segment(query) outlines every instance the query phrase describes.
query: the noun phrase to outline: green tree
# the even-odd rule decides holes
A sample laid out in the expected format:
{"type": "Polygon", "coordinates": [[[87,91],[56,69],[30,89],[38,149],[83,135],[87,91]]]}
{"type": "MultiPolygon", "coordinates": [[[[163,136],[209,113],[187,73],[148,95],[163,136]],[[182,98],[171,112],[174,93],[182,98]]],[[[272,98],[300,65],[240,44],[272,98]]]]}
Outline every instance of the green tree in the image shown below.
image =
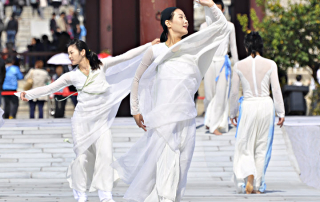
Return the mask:
{"type": "MultiPolygon", "coordinates": [[[[316,72],[320,64],[320,5],[319,0],[306,0],[301,3],[293,3],[289,0],[286,7],[280,4],[280,0],[256,0],[257,4],[265,10],[266,14],[262,21],[259,20],[254,9],[251,9],[250,16],[254,30],[259,32],[263,38],[264,42],[264,55],[268,58],[273,59],[283,71],[290,67],[294,67],[297,63],[302,67],[310,67],[313,71],[313,76],[317,82],[316,72]]],[[[249,16],[238,14],[238,19],[243,28],[243,31],[248,31],[249,16]]]]}

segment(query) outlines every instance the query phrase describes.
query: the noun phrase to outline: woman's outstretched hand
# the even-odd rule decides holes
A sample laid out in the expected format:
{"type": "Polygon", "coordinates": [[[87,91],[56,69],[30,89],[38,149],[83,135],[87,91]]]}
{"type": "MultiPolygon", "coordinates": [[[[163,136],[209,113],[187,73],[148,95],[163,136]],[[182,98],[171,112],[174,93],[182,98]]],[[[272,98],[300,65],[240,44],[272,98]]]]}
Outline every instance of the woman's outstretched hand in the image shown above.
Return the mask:
{"type": "Polygon", "coordinates": [[[144,120],[142,115],[140,114],[136,114],[138,115],[133,115],[133,116],[135,120],[137,125],[145,131],[148,131],[146,129],[146,125],[144,125],[144,120]]]}
{"type": "Polygon", "coordinates": [[[233,117],[235,118],[230,118],[230,120],[232,124],[233,125],[237,127],[237,117],[233,117]]]}
{"type": "Polygon", "coordinates": [[[200,5],[205,6],[212,7],[215,3],[211,0],[196,0],[196,2],[202,4],[200,5]]]}
{"type": "Polygon", "coordinates": [[[151,42],[153,46],[154,45],[159,44],[160,43],[160,39],[158,38],[157,38],[151,42]]]}
{"type": "Polygon", "coordinates": [[[279,120],[277,124],[278,126],[279,124],[280,128],[282,127],[285,120],[285,118],[283,117],[279,117],[279,120]]]}
{"type": "Polygon", "coordinates": [[[26,94],[26,92],[21,92],[20,97],[21,100],[26,102],[29,101],[25,96],[26,94]]]}

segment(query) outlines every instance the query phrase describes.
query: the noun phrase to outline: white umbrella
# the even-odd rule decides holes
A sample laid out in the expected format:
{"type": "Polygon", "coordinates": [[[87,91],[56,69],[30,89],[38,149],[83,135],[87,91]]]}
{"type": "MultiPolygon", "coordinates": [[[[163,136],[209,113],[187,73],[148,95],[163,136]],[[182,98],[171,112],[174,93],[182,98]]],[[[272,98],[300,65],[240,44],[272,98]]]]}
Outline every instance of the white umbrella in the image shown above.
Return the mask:
{"type": "Polygon", "coordinates": [[[49,59],[47,63],[49,64],[58,65],[67,65],[71,64],[71,62],[69,58],[67,53],[61,53],[57,54],[53,56],[49,59]]]}

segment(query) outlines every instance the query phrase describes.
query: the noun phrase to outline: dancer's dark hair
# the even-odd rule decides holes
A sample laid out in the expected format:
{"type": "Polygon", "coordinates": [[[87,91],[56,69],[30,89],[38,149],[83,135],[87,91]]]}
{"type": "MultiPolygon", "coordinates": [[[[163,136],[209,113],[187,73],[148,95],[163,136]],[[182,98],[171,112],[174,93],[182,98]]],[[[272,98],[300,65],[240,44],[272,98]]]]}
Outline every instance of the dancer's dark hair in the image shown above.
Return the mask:
{"type": "Polygon", "coordinates": [[[223,11],[225,7],[225,6],[222,0],[213,0],[216,5],[221,5],[222,9],[223,11]]]}
{"type": "Polygon", "coordinates": [[[167,19],[168,20],[172,20],[174,16],[174,11],[179,8],[175,7],[170,7],[168,8],[167,8],[161,12],[161,26],[163,27],[163,31],[160,38],[160,42],[166,42],[168,39],[168,28],[165,23],[167,19]]]}
{"type": "Polygon", "coordinates": [[[253,31],[251,32],[245,36],[244,43],[245,47],[247,50],[248,55],[249,55],[253,54],[255,58],[257,51],[262,57],[263,53],[263,42],[262,38],[259,33],[260,32],[255,32],[253,31]]]}
{"type": "Polygon", "coordinates": [[[96,53],[90,50],[89,49],[87,45],[84,41],[77,39],[73,39],[68,43],[67,47],[72,46],[70,45],[75,45],[75,46],[79,51],[80,53],[83,50],[85,50],[86,54],[86,58],[88,59],[92,70],[100,69],[100,65],[102,65],[102,63],[99,59],[96,53]]]}

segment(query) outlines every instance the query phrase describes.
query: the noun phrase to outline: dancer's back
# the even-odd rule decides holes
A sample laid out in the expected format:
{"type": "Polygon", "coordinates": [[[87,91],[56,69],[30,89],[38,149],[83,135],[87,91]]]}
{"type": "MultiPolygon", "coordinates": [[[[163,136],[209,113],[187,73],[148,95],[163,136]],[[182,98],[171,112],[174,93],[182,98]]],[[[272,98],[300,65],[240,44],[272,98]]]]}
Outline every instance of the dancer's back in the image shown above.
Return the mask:
{"type": "Polygon", "coordinates": [[[232,109],[231,113],[237,114],[238,108],[233,106],[237,106],[238,98],[237,100],[239,85],[241,81],[243,92],[243,98],[262,97],[266,97],[270,95],[270,84],[271,84],[274,103],[277,112],[282,118],[284,115],[284,109],[282,109],[283,103],[281,90],[278,78],[277,67],[276,63],[273,61],[257,55],[254,59],[251,55],[235,64],[233,73],[238,75],[234,75],[232,83],[231,104],[232,109]]]}

